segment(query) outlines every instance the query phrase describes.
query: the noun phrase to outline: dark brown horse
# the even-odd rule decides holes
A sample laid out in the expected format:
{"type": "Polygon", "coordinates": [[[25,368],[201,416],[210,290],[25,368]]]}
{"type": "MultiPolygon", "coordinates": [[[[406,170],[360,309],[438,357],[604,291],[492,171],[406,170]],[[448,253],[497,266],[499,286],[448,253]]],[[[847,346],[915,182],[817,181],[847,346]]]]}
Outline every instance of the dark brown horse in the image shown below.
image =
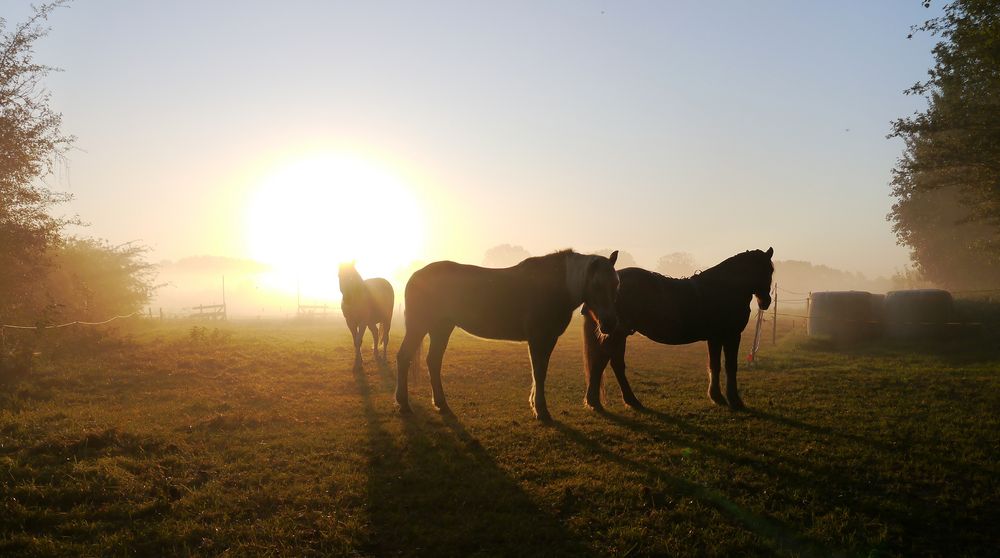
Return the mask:
{"type": "Polygon", "coordinates": [[[760,309],[767,309],[771,303],[770,288],[774,268],[771,259],[774,250],[770,248],[765,252],[758,250],[744,252],[690,278],[676,279],[638,268],[627,268],[619,271],[620,287],[616,305],[620,326],[609,335],[600,335],[590,308],[584,305],[584,345],[587,386],[585,405],[595,409],[601,409],[600,388],[602,375],[609,361],[620,386],[625,404],[637,408],[642,408],[626,379],[624,358],[627,336],[637,332],[659,343],[677,345],[706,340],[708,344],[710,380],[708,394],[715,403],[737,409],[745,407],[738,392],[736,375],[741,334],[749,319],[751,298],[756,295],[760,309]],[[723,351],[725,355],[726,381],[726,398],[722,396],[719,379],[723,351]]]}
{"type": "Polygon", "coordinates": [[[491,269],[445,261],[435,262],[415,272],[405,287],[405,308],[406,333],[399,350],[397,360],[396,402],[401,412],[409,413],[407,371],[425,335],[430,335],[430,344],[426,360],[431,383],[433,405],[442,412],[448,412],[441,381],[441,365],[450,335],[456,326],[474,335],[485,338],[528,342],[533,382],[529,401],[537,418],[544,421],[551,420],[546,404],[544,388],[549,358],[558,338],[569,324],[574,309],[586,302],[601,331],[613,331],[617,321],[614,304],[619,283],[614,268],[617,251],[608,258],[595,255],[585,255],[566,250],[545,256],[529,258],[510,268],[491,269]]]}
{"type": "Polygon", "coordinates": [[[390,283],[382,278],[374,278],[363,280],[353,262],[340,265],[338,274],[342,299],[342,311],[353,338],[355,350],[355,368],[362,367],[361,346],[366,327],[371,331],[373,338],[373,357],[378,360],[378,347],[380,340],[383,348],[382,359],[387,358],[387,348],[392,320],[394,301],[394,292],[390,283]]]}

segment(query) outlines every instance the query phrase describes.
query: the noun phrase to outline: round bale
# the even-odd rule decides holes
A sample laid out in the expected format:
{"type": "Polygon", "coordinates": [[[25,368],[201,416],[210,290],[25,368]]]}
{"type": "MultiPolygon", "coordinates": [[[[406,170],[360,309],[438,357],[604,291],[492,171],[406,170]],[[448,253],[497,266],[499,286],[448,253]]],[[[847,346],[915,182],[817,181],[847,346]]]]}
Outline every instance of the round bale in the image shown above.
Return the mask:
{"type": "Polygon", "coordinates": [[[885,308],[885,294],[873,294],[871,296],[870,316],[871,322],[869,332],[873,338],[881,338],[884,334],[885,308]]]}
{"type": "Polygon", "coordinates": [[[937,289],[915,289],[911,290],[892,291],[886,294],[884,305],[886,332],[889,337],[896,339],[917,339],[940,335],[944,330],[946,324],[952,321],[954,314],[954,299],[948,291],[937,289]]]}
{"type": "Polygon", "coordinates": [[[829,291],[811,293],[808,327],[808,335],[830,337],[837,341],[851,342],[870,337],[875,319],[872,314],[872,294],[862,291],[829,291]]]}

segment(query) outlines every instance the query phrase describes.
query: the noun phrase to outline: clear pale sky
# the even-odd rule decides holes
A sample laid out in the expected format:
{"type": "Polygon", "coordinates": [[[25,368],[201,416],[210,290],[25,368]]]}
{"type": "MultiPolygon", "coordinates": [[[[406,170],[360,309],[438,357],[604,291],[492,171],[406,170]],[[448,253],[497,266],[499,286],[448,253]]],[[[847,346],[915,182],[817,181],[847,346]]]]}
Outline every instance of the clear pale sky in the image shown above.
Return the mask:
{"type": "MultiPolygon", "coordinates": [[[[305,2],[80,0],[50,17],[51,34],[36,46],[37,61],[63,68],[47,80],[55,108],[64,114],[64,130],[78,138],[67,164],[48,182],[77,196],[67,209],[92,224],[82,233],[121,242],[138,239],[152,247],[154,260],[200,255],[255,257],[248,240],[248,208],[263,183],[297,161],[324,154],[349,154],[394,177],[420,219],[405,226],[422,228],[419,253],[398,254],[400,259],[452,259],[480,264],[485,249],[500,243],[520,244],[536,255],[560,248],[628,250],[647,268],[666,252],[691,251],[706,266],[745,249],[775,247],[775,259],[799,259],[874,276],[898,272],[909,260],[884,219],[892,203],[887,182],[903,144],[886,138],[891,121],[926,106],[922,99],[903,96],[902,90],[927,76],[934,39],[923,34],[907,41],[908,28],[940,12],[940,3],[927,10],[916,0],[829,2],[798,1],[524,2],[305,2]]],[[[399,229],[399,203],[382,218],[385,195],[341,195],[336,184],[328,195],[295,194],[308,219],[322,221],[340,257],[353,236],[375,234],[385,258],[394,256],[390,235],[412,235],[399,229]],[[372,232],[338,230],[342,215],[364,216],[370,211],[372,232]]],[[[28,2],[5,0],[0,9],[9,26],[29,16],[28,2]]],[[[294,205],[274,208],[277,227],[294,225],[294,205]]],[[[313,238],[306,245],[319,252],[326,245],[313,238]]]]}

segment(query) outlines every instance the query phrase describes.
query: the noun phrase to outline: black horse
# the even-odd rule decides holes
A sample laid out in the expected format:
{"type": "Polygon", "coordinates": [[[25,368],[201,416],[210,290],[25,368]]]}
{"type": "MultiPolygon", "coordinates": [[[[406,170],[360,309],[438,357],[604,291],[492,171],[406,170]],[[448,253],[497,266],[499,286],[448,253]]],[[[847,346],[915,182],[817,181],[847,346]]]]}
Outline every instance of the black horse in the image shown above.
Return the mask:
{"type": "Polygon", "coordinates": [[[528,342],[531,361],[533,382],[529,401],[537,418],[544,421],[552,420],[546,406],[544,386],[549,358],[558,338],[570,323],[574,309],[586,302],[596,327],[610,333],[616,325],[614,302],[618,287],[618,281],[614,267],[617,251],[608,258],[595,255],[584,255],[567,250],[540,257],[529,258],[512,267],[500,269],[491,269],[445,261],[435,262],[415,272],[408,281],[405,291],[405,312],[406,332],[397,356],[397,380],[395,398],[401,412],[409,413],[407,371],[425,336],[430,334],[430,344],[426,360],[432,389],[433,405],[443,412],[448,412],[440,376],[443,357],[450,336],[456,326],[474,335],[485,338],[528,342]]]}
{"type": "Polygon", "coordinates": [[[624,403],[630,407],[642,408],[626,379],[624,358],[627,336],[637,332],[659,343],[677,345],[706,340],[708,344],[710,380],[708,394],[715,403],[741,410],[744,406],[739,394],[736,377],[741,334],[749,320],[751,298],[756,295],[760,309],[767,309],[771,303],[770,288],[774,268],[772,263],[773,249],[755,250],[736,255],[709,269],[686,279],[671,278],[639,268],[627,268],[619,271],[620,286],[616,306],[620,326],[609,335],[600,335],[590,308],[584,304],[584,346],[587,387],[585,405],[595,409],[601,409],[600,388],[602,375],[609,361],[621,388],[624,403]],[[726,398],[722,396],[719,379],[723,351],[725,355],[726,377],[726,398]]]}

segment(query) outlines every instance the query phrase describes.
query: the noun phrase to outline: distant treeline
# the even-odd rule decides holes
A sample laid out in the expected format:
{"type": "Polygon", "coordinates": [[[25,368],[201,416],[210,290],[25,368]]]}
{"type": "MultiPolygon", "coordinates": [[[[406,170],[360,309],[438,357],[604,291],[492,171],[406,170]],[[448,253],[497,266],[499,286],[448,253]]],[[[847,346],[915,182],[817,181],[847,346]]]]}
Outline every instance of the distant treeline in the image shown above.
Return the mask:
{"type": "MultiPolygon", "coordinates": [[[[924,282],[905,272],[889,277],[870,278],[860,273],[855,273],[805,261],[785,260],[775,262],[774,280],[785,292],[804,293],[834,290],[861,290],[881,293],[896,289],[926,286],[924,282]]],[[[660,257],[652,267],[637,262],[628,251],[620,251],[617,268],[623,268],[637,266],[652,270],[667,276],[679,278],[688,277],[718,262],[707,263],[697,261],[693,254],[685,252],[673,252],[660,257]]],[[[502,244],[489,249],[484,255],[483,264],[488,267],[504,267],[513,265],[531,255],[524,247],[507,244],[502,244]]],[[[789,299],[803,298],[801,294],[787,295],[779,297],[789,299]]],[[[598,250],[597,253],[609,254],[611,250],[598,250]]]]}

